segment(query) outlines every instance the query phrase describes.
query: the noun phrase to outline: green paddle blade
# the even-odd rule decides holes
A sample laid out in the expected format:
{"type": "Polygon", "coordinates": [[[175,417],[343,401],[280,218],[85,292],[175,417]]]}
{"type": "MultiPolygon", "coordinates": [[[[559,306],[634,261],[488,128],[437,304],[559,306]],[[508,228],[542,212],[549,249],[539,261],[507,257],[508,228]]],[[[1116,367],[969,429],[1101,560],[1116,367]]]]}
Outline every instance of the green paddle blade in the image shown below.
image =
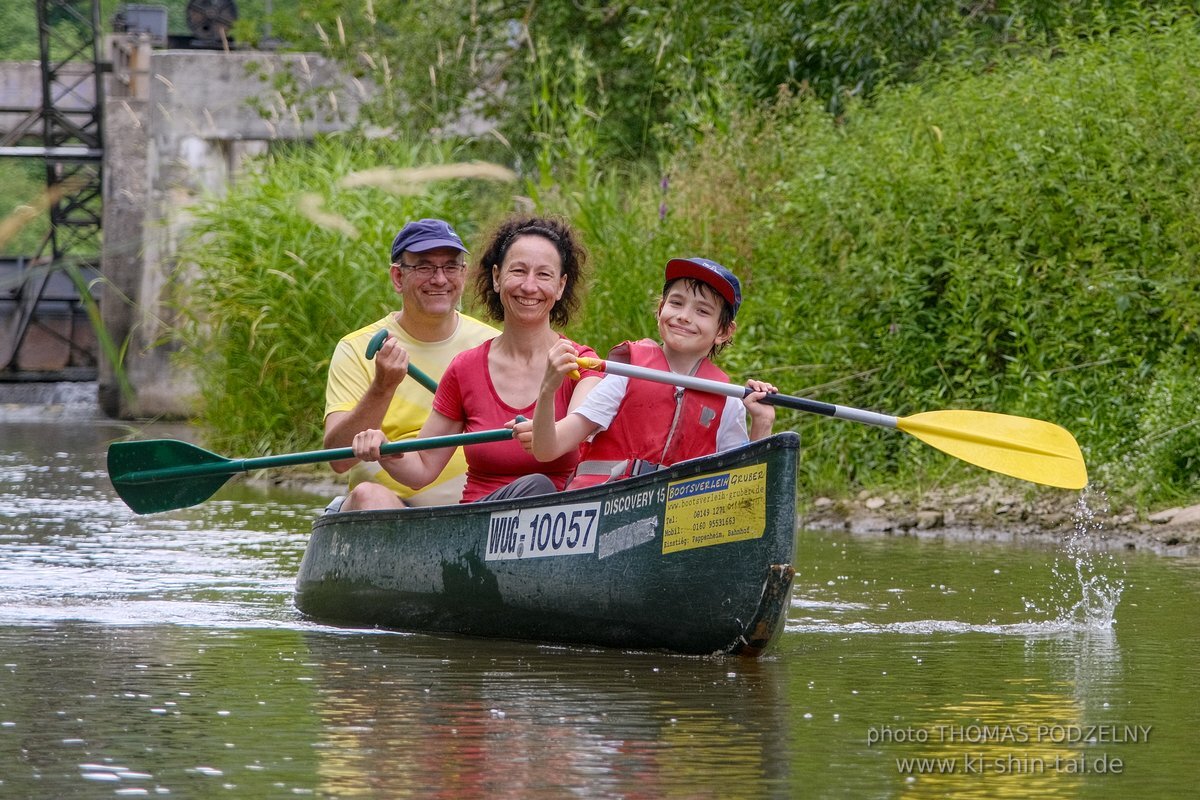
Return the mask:
{"type": "MultiPolygon", "coordinates": [[[[119,496],[137,513],[150,513],[188,507],[204,501],[225,483],[230,475],[254,470],[333,461],[354,457],[353,447],[349,447],[231,460],[185,442],[174,440],[131,441],[111,444],[108,453],[109,477],[119,496]]],[[[381,445],[380,454],[386,456],[421,450],[464,446],[512,439],[513,431],[509,427],[434,437],[408,439],[381,445]]],[[[522,422],[525,418],[517,415],[514,422],[522,422]]]]}
{"type": "Polygon", "coordinates": [[[109,446],[107,466],[111,481],[121,499],[136,513],[146,514],[188,507],[206,500],[227,482],[231,475],[241,471],[241,465],[181,440],[161,439],[145,441],[116,442],[109,446]]]}
{"type": "Polygon", "coordinates": [[[1088,484],[1087,471],[1081,451],[1074,437],[1062,427],[1045,421],[996,413],[965,410],[941,410],[921,413],[898,419],[897,427],[929,445],[969,463],[1000,473],[1037,483],[1067,489],[1080,489],[1088,484]]]}

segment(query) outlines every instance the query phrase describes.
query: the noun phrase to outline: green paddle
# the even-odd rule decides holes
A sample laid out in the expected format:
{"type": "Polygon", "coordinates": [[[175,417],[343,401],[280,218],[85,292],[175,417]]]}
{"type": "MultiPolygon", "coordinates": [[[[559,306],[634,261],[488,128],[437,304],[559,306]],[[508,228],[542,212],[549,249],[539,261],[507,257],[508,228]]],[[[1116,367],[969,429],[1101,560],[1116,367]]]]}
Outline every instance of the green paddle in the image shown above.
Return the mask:
{"type": "MultiPolygon", "coordinates": [[[[382,345],[390,335],[389,331],[385,328],[377,332],[368,343],[364,354],[368,360],[372,360],[382,345]]],[[[422,386],[432,392],[437,392],[437,382],[410,362],[407,372],[422,386]]]]}
{"type": "MultiPolygon", "coordinates": [[[[112,443],[108,450],[107,465],[111,482],[121,499],[136,513],[143,514],[185,508],[206,501],[234,474],[253,470],[341,460],[354,457],[353,448],[347,447],[243,459],[228,459],[186,442],[168,439],[112,443]]],[[[418,450],[460,446],[511,439],[513,430],[505,428],[435,437],[409,439],[382,445],[380,454],[389,455],[418,450]]]]}

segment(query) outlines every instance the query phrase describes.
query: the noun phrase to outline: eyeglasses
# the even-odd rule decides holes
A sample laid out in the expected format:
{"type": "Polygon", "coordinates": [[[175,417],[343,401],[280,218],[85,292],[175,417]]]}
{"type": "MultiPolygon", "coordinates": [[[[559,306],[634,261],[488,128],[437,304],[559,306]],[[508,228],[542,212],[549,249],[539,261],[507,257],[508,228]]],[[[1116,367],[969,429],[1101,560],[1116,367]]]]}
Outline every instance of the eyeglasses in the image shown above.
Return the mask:
{"type": "Polygon", "coordinates": [[[439,269],[448,278],[455,278],[461,275],[466,269],[466,264],[461,262],[451,262],[443,264],[434,264],[430,262],[423,261],[415,264],[409,264],[401,262],[398,266],[422,278],[431,278],[439,269]]]}

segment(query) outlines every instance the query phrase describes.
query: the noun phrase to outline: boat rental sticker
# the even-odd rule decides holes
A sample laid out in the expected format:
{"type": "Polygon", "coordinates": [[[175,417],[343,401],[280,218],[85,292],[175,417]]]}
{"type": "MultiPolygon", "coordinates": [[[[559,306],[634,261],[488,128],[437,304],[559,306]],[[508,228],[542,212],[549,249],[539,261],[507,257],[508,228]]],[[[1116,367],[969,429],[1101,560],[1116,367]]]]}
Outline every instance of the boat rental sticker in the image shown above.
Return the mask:
{"type": "Polygon", "coordinates": [[[490,515],[485,557],[485,561],[507,560],[592,553],[596,547],[600,509],[600,502],[534,508],[528,508],[504,512],[495,512],[490,515]]]}
{"type": "Polygon", "coordinates": [[[662,553],[668,553],[750,539],[760,538],[765,531],[766,513],[765,505],[766,464],[752,466],[669,483],[667,488],[662,553]]]}

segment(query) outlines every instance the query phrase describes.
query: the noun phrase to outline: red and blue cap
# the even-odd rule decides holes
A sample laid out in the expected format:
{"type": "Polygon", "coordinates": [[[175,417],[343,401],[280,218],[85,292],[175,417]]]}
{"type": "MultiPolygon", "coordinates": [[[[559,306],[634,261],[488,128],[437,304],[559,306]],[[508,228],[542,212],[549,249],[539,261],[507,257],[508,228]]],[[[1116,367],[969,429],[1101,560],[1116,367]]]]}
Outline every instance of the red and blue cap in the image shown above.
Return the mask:
{"type": "Polygon", "coordinates": [[[734,274],[722,265],[709,259],[697,257],[671,259],[666,266],[666,284],[680,278],[691,278],[707,285],[719,294],[730,306],[733,315],[736,316],[742,301],[740,282],[734,274]]]}
{"type": "Polygon", "coordinates": [[[403,252],[407,251],[420,253],[439,248],[454,248],[464,253],[468,252],[460,237],[448,223],[442,220],[427,218],[409,222],[397,233],[392,244],[391,253],[392,263],[398,263],[403,252]]]}

